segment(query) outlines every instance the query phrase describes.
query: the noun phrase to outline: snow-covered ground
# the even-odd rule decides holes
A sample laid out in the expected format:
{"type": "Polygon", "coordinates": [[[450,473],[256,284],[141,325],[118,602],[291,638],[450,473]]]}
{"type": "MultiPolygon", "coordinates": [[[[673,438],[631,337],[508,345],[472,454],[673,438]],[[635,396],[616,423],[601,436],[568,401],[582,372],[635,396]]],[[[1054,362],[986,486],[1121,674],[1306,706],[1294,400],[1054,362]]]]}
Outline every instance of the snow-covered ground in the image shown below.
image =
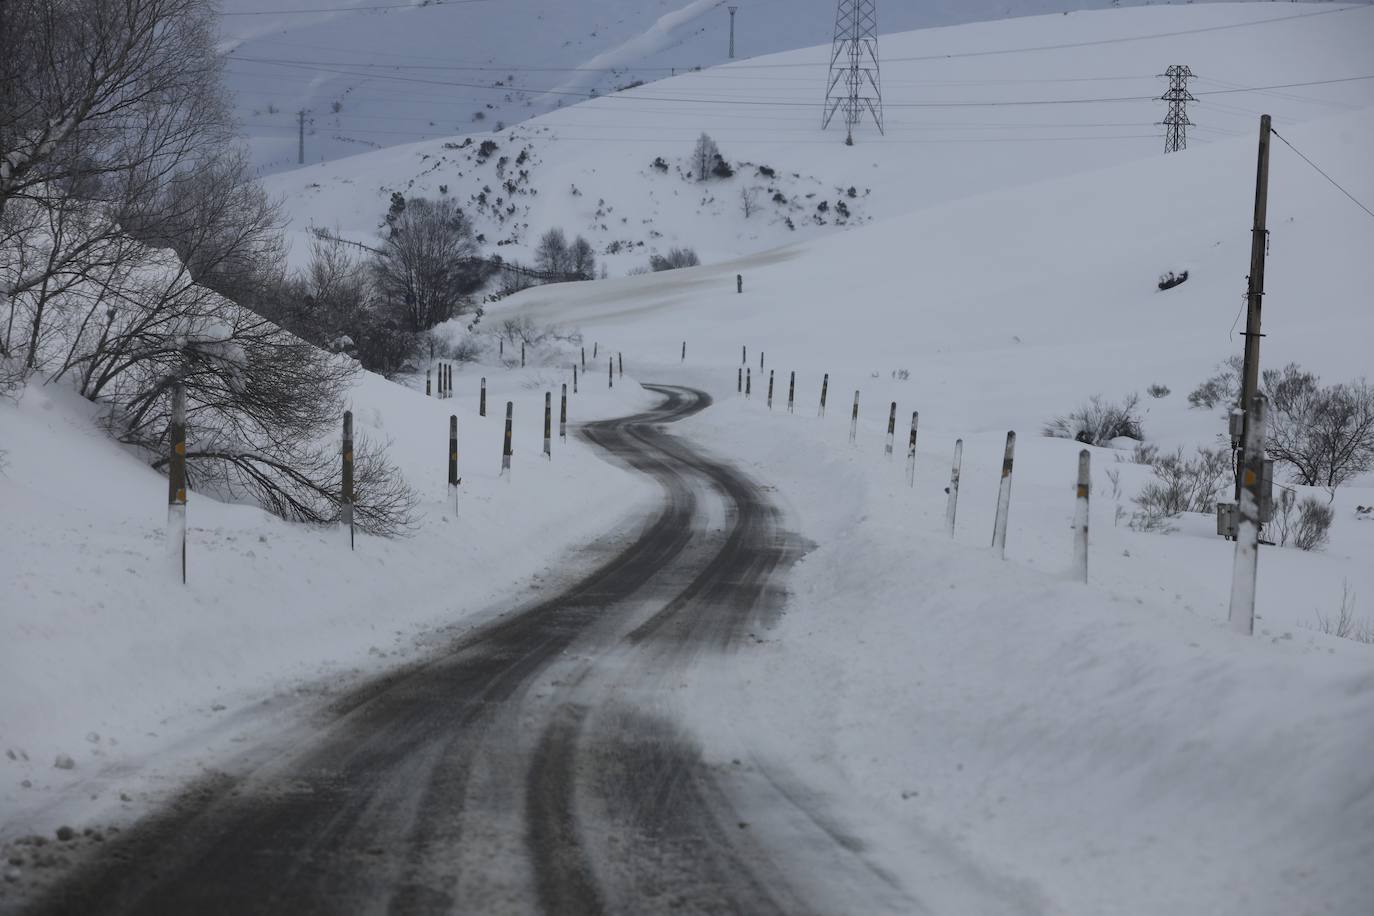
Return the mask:
{"type": "MultiPolygon", "coordinates": [[[[17,404],[0,399],[3,456],[0,496],[6,519],[22,521],[0,526],[6,593],[0,625],[5,687],[0,702],[0,838],[113,816],[125,794],[135,812],[233,748],[241,732],[261,725],[261,701],[298,691],[327,692],[440,645],[489,609],[509,610],[511,595],[537,595],[553,561],[615,528],[654,495],[653,487],[604,463],[576,438],[554,443],[551,463],[542,457],[543,393],[552,390],[556,412],[567,356],[552,350],[531,355],[531,369],[475,368],[455,373],[456,398],[440,400],[369,375],[353,391],[356,435],[390,443],[388,453],[422,497],[420,526],[412,537],[390,540],[361,536],[350,554],[346,532],[287,524],[251,506],[228,505],[190,494],[187,586],[176,582],[166,548],[166,479],[111,442],[97,426],[93,406],[56,386],[27,388],[17,404]],[[456,506],[447,492],[448,415],[458,417],[461,489],[456,506]],[[505,401],[516,405],[512,478],[499,478],[505,401]],[[488,379],[488,417],[477,416],[481,374],[488,379]],[[60,754],[73,760],[71,770],[54,766],[60,754]]],[[[586,386],[569,402],[572,422],[623,414],[653,400],[626,377],[624,387],[586,386]]]]}
{"type": "MultiPolygon", "coordinates": [[[[776,487],[790,524],[816,547],[793,572],[787,612],[763,644],[689,681],[681,709],[717,760],[749,747],[760,769],[815,792],[882,866],[921,888],[934,911],[956,912],[969,881],[1003,885],[1032,912],[1366,913],[1374,892],[1367,863],[1374,855],[1374,647],[1313,632],[1317,612],[1333,614],[1347,582],[1362,618],[1374,618],[1374,521],[1357,521],[1353,507],[1374,503],[1374,480],[1342,488],[1330,546],[1313,554],[1267,547],[1261,554],[1258,633],[1239,638],[1224,626],[1231,548],[1195,516],[1170,535],[1137,533],[1115,515],[1149,477],[1126,453],[1096,448],[1091,584],[1070,582],[1072,487],[1078,444],[1039,437],[1040,424],[1099,394],[1115,399],[1160,383],[1172,393],[1144,403],[1146,439],[1165,448],[1216,443],[1223,418],[1186,406],[1186,393],[1241,346],[1236,323],[1247,272],[1257,106],[1272,107],[1277,130],[1363,201],[1373,200],[1374,80],[1259,92],[1205,98],[1193,117],[1233,133],[1165,158],[1157,140],[1035,140],[1038,120],[1131,134],[1159,115],[1152,102],[1083,103],[958,110],[963,139],[941,143],[898,132],[845,149],[834,137],[804,136],[742,104],[711,101],[687,124],[675,102],[656,121],[608,120],[631,93],[550,115],[498,136],[503,149],[545,137],[524,242],[550,224],[614,241],[618,218],[649,240],[613,266],[639,264],[648,248],[692,243],[714,263],[695,270],[529,290],[493,309],[488,326],[514,314],[573,326],[625,356],[634,377],[705,385],[721,403],[681,427],[776,487]],[[731,160],[773,165],[810,215],[856,191],[852,231],[736,212],[740,175],[703,204],[699,186],[649,169],[655,154],[679,164],[700,129],[713,133],[731,160]],[[987,550],[1003,435],[1020,432],[1006,562],[987,550]],[[952,543],[941,531],[954,438],[966,442],[959,525],[952,543]],[[902,445],[911,410],[922,413],[916,485],[906,486],[902,445]],[[883,429],[889,402],[898,402],[897,457],[883,458],[883,429]],[[754,398],[734,395],[741,346],[747,346],[754,398]],[[862,390],[859,442],[847,443],[849,402],[862,390]],[[1160,293],[1158,274],[1184,270],[1189,282],[1160,293]],[[830,373],[829,413],[815,416],[822,374],[830,373]],[[790,372],[798,372],[798,410],[784,411],[790,372]],[[777,371],[773,410],[764,405],[768,369],[777,371]],[[593,214],[613,205],[604,233],[593,214]]],[[[450,404],[369,377],[354,394],[360,429],[391,441],[393,457],[424,496],[425,524],[413,539],[345,546],[339,533],[303,529],[192,495],[190,586],[169,584],[162,540],[165,482],[94,430],[88,405],[50,386],[0,406],[0,506],[24,524],[0,526],[8,589],[0,626],[6,687],[1,698],[0,837],[108,814],[126,792],[135,807],[261,733],[257,702],[295,687],[315,689],[410,658],[491,607],[507,607],[561,555],[614,526],[653,494],[572,442],[539,459],[539,403],[561,370],[467,370],[450,404]],[[493,407],[514,398],[518,417],[515,482],[498,481],[499,418],[476,418],[476,375],[487,374],[493,407]],[[449,412],[459,414],[464,486],[458,513],[447,500],[441,456],[449,412]]],[[[892,63],[895,87],[985,102],[1116,95],[1113,83],[1000,82],[1129,76],[1121,97],[1156,93],[1152,75],[1173,62],[1246,87],[1353,77],[1369,72],[1374,10],[1364,8],[1247,27],[1243,22],[1314,12],[1304,5],[1253,4],[1077,14],[893,37],[893,56],[976,56],[892,63]],[[1170,32],[1176,36],[1011,55],[980,52],[1170,32]]],[[[1298,361],[1331,383],[1373,373],[1374,222],[1279,141],[1274,142],[1264,365],[1298,361]]],[[[437,143],[380,152],[271,179],[298,220],[372,237],[390,192],[476,194],[470,169],[437,143]]],[[[752,98],[769,73],[737,68],[684,76],[640,94],[706,92],[710,79],[752,98]]],[[[645,395],[590,385],[574,404],[574,419],[631,411],[645,395]]],[[[815,65],[815,49],[780,58],[815,65]]]]}
{"type": "MultiPolygon", "coordinates": [[[[418,0],[383,5],[371,0],[294,0],[277,10],[261,0],[223,0],[220,41],[228,56],[227,77],[256,162],[265,174],[297,167],[298,112],[306,111],[306,163],[329,161],[371,150],[520,121],[637,83],[654,81],[729,60],[729,0],[418,0]]],[[[834,0],[751,0],[736,7],[736,55],[742,59],[826,43],[831,40],[836,8],[834,0]]],[[[924,0],[920,3],[878,3],[878,22],[883,34],[993,19],[1147,3],[1152,0],[924,0]]],[[[808,102],[818,100],[826,76],[821,72],[784,80],[805,90],[808,102]]]]}
{"type": "MultiPolygon", "coordinates": [[[[1374,894],[1374,798],[1367,764],[1374,745],[1374,647],[1316,632],[1317,615],[1335,616],[1348,586],[1358,617],[1374,621],[1374,521],[1355,514],[1374,500],[1369,476],[1337,491],[1331,544],[1322,550],[1262,549],[1256,637],[1236,637],[1226,626],[1233,548],[1204,516],[1185,516],[1171,535],[1137,532],[1116,516],[1151,475],[1126,452],[1095,448],[1090,585],[1073,583],[1071,523],[1078,443],[1040,437],[1040,424],[1100,393],[1112,399],[1163,383],[1172,393],[1144,401],[1146,439],[1167,449],[1219,443],[1221,413],[1188,408],[1185,395],[1241,344],[1235,325],[1248,262],[1255,140],[1242,138],[1177,155],[971,198],[772,253],[670,274],[530,290],[504,302],[495,314],[556,315],[663,367],[654,377],[696,379],[721,402],[682,428],[776,487],[792,525],[816,546],[791,576],[788,609],[763,648],[703,668],[680,699],[710,755],[723,764],[751,752],[753,767],[831,807],[840,831],[861,839],[874,860],[923,890],[935,911],[959,912],[970,886],[1002,887],[1031,912],[1365,913],[1374,894]],[[1006,562],[988,550],[1005,432],[1019,431],[1006,562]],[[958,528],[952,543],[942,531],[954,438],[965,444],[958,528]],[[907,486],[903,446],[912,409],[921,413],[916,486],[907,486]],[[898,402],[897,455],[882,454],[889,402],[898,402]],[[754,397],[735,394],[742,345],[747,345],[754,397]],[[1164,293],[1154,283],[1160,271],[1188,269],[1189,281],[1164,293]],[[862,390],[858,443],[847,442],[854,390],[862,390]],[[828,415],[816,417],[823,373],[830,376],[828,415]],[[797,371],[797,413],[785,411],[791,372],[797,371]],[[768,371],[776,371],[773,410],[765,405],[768,371]],[[675,366],[682,340],[688,341],[687,369],[675,366]]],[[[1297,361],[1332,383],[1371,373],[1374,222],[1276,139],[1271,175],[1264,365],[1297,361]]],[[[1362,201],[1374,198],[1374,179],[1362,152],[1374,138],[1374,109],[1280,130],[1362,201]]]]}
{"type": "Polygon", "coordinates": [[[374,244],[393,194],[453,197],[484,236],[486,252],[527,261],[540,234],[553,226],[586,236],[615,277],[646,263],[650,252],[691,245],[708,262],[753,253],[979,193],[1160,156],[1163,72],[1170,64],[1187,63],[1194,70],[1191,146],[1252,134],[1262,109],[1281,126],[1374,104],[1374,78],[1324,82],[1373,75],[1374,7],[1253,3],[1139,8],[1028,18],[882,36],[887,135],[881,139],[866,123],[854,147],[844,147],[842,126],[820,130],[820,102],[829,46],[814,47],[677,77],[535,118],[509,130],[404,145],[272,176],[263,183],[287,205],[297,264],[308,258],[307,230],[314,225],[374,244]],[[684,177],[695,140],[705,130],[739,171],[733,178],[702,183],[684,177]],[[755,192],[757,210],[746,219],[739,196],[755,192]],[[1300,88],[1236,91],[1240,88],[1309,84],[1300,88]],[[498,147],[486,157],[478,149],[488,139],[498,147]]]}

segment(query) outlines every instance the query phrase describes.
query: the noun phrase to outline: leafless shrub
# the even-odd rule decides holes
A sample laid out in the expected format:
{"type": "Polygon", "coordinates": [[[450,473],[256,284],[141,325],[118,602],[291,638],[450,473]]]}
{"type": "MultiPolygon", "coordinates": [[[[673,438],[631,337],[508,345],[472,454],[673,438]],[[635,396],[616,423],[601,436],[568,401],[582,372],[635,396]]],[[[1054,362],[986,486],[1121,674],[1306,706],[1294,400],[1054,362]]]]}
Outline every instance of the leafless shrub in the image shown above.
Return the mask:
{"type": "Polygon", "coordinates": [[[1348,580],[1343,580],[1343,586],[1341,602],[1334,616],[1325,615],[1319,610],[1315,611],[1316,624],[1310,628],[1322,633],[1367,644],[1374,644],[1374,621],[1357,617],[1355,613],[1355,595],[1351,590],[1348,580]]]}
{"type": "Polygon", "coordinates": [[[1234,355],[1218,366],[1218,371],[1194,389],[1188,396],[1190,407],[1211,409],[1219,405],[1232,406],[1239,400],[1240,382],[1244,359],[1239,355],[1234,355]]]}
{"type": "Polygon", "coordinates": [[[1195,458],[1187,459],[1181,448],[1171,454],[1153,454],[1150,463],[1156,479],[1145,485],[1135,499],[1137,511],[1132,518],[1131,527],[1147,531],[1171,531],[1168,521],[1186,512],[1207,513],[1215,511],[1217,496],[1230,469],[1229,454],[1223,449],[1211,450],[1199,447],[1195,458]]]}
{"type": "Polygon", "coordinates": [[[1152,384],[1146,389],[1148,394],[1155,399],[1161,399],[1171,395],[1171,390],[1168,386],[1161,384],[1152,384]]]}
{"type": "Polygon", "coordinates": [[[1287,546],[1292,536],[1294,528],[1294,512],[1296,501],[1296,495],[1294,491],[1284,487],[1279,494],[1271,522],[1274,527],[1277,543],[1280,547],[1287,546]]]}
{"type": "Polygon", "coordinates": [[[1317,549],[1329,541],[1329,530],[1334,518],[1334,510],[1314,497],[1308,496],[1298,504],[1298,517],[1293,532],[1293,544],[1300,550],[1309,551],[1317,549]]]}
{"type": "Polygon", "coordinates": [[[697,266],[700,264],[700,260],[693,248],[673,248],[663,255],[653,254],[650,258],[650,269],[655,272],[659,272],[697,266]]]}
{"type": "Polygon", "coordinates": [[[1124,437],[1140,440],[1144,437],[1138,412],[1139,396],[1132,393],[1119,404],[1104,401],[1100,396],[1093,396],[1088,404],[1066,415],[1053,419],[1043,427],[1043,435],[1050,437],[1071,439],[1082,443],[1101,446],[1110,444],[1114,439],[1124,437]]]}

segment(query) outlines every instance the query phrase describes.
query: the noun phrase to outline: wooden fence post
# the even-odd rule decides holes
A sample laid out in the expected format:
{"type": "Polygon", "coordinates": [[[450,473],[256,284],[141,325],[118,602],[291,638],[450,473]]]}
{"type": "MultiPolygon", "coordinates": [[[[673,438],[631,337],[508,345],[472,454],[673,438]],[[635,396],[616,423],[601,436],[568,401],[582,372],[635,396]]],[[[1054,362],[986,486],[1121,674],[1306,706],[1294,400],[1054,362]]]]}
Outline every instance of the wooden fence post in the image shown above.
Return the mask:
{"type": "Polygon", "coordinates": [[[567,423],[567,397],[568,393],[566,383],[562,385],[559,430],[560,440],[566,441],[567,435],[566,427],[567,423]]]}
{"type": "MultiPolygon", "coordinates": [[[[581,367],[585,372],[586,362],[585,346],[581,346],[581,367]]],[[[576,365],[574,368],[576,372],[576,365]]]]}
{"type": "Polygon", "coordinates": [[[891,403],[887,433],[885,444],[885,454],[889,459],[893,456],[895,440],[895,423],[897,404],[895,401],[891,403]]]}
{"type": "Polygon", "coordinates": [[[910,429],[907,460],[907,474],[909,487],[914,487],[914,483],[916,460],[919,413],[913,410],[910,429]]]}
{"type": "Polygon", "coordinates": [[[1090,518],[1089,505],[1091,483],[1090,452],[1084,448],[1079,455],[1074,524],[1075,540],[1075,576],[1084,582],[1088,581],[1089,523],[1090,518]]]}
{"type": "Polygon", "coordinates": [[[769,410],[771,410],[773,401],[774,381],[774,371],[770,369],[767,396],[767,405],[769,410]]]}
{"type": "Polygon", "coordinates": [[[751,399],[751,394],[752,381],[751,374],[751,368],[746,368],[745,373],[745,395],[746,399],[751,399]]]}
{"type": "Polygon", "coordinates": [[[576,394],[578,393],[578,368],[576,364],[573,367],[573,393],[576,394]]]}
{"type": "Polygon", "coordinates": [[[760,371],[762,372],[764,368],[764,363],[765,353],[761,349],[760,354],[760,371]]]}
{"type": "Polygon", "coordinates": [[[614,382],[614,360],[608,359],[608,388],[613,388],[614,382]]]}
{"type": "Polygon", "coordinates": [[[742,358],[741,365],[747,365],[747,345],[742,345],[742,358]]]}
{"type": "Polygon", "coordinates": [[[427,397],[431,395],[431,370],[426,369],[426,380],[425,393],[427,397]]]}
{"type": "Polygon", "coordinates": [[[599,342],[594,342],[594,347],[593,358],[594,360],[598,358],[599,346],[599,342]]]}
{"type": "Polygon", "coordinates": [[[737,394],[743,395],[744,381],[744,372],[743,368],[737,368],[737,394]]]}
{"type": "Polygon", "coordinates": [[[480,387],[479,412],[479,416],[484,417],[487,415],[487,386],[485,377],[482,377],[480,387]]]}
{"type": "Polygon", "coordinates": [[[956,517],[961,470],[961,462],[963,446],[962,438],[955,441],[953,461],[950,482],[947,489],[946,528],[951,539],[955,536],[956,517]]]}
{"type": "Polygon", "coordinates": [[[1005,558],[1005,552],[1015,444],[1016,436],[1015,431],[1008,431],[998,496],[992,545],[1001,558],[1005,558]]]}
{"type": "Polygon", "coordinates": [[[551,460],[552,424],[552,415],[551,392],[546,391],[545,398],[544,425],[544,448],[543,452],[545,457],[551,460]]]}
{"type": "Polygon", "coordinates": [[[170,456],[168,475],[169,487],[168,533],[169,552],[176,573],[184,585],[187,580],[187,490],[186,465],[186,395],[184,382],[178,378],[172,385],[172,402],[169,428],[170,456]]]}
{"type": "Polygon", "coordinates": [[[857,426],[859,414],[859,409],[860,391],[856,390],[853,403],[849,436],[849,440],[851,444],[855,444],[857,440],[857,426]]]}
{"type": "Polygon", "coordinates": [[[826,373],[823,378],[818,416],[823,417],[825,416],[828,391],[828,373],[826,373]]]}
{"type": "Polygon", "coordinates": [[[507,401],[502,461],[502,469],[501,474],[506,477],[511,471],[511,458],[513,453],[512,444],[513,410],[513,402],[507,401]]]}
{"type": "Polygon", "coordinates": [[[1232,630],[1243,635],[1253,635],[1257,584],[1257,570],[1260,521],[1260,499],[1262,485],[1268,399],[1262,394],[1256,394],[1252,400],[1243,455],[1242,485],[1237,508],[1238,515],[1231,595],[1228,619],[1232,630]]]}
{"type": "Polygon", "coordinates": [[[521,347],[521,367],[525,369],[526,363],[526,345],[522,340],[521,347]]]}
{"type": "Polygon", "coordinates": [[[795,389],[795,371],[790,372],[788,403],[788,413],[794,413],[795,389]]]}
{"type": "Polygon", "coordinates": [[[618,352],[617,356],[618,364],[618,373],[619,377],[623,378],[623,353],[618,352]]]}
{"type": "Polygon", "coordinates": [[[687,346],[685,339],[682,344],[681,361],[685,363],[686,350],[687,346]]]}

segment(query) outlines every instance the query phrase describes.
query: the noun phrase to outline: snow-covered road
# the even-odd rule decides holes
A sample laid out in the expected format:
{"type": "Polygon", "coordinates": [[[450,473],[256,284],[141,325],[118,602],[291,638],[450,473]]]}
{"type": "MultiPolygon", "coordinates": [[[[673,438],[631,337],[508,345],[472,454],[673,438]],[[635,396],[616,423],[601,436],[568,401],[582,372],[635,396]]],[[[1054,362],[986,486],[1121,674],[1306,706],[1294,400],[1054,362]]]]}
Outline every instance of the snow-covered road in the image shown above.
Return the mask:
{"type": "MultiPolygon", "coordinates": [[[[918,907],[899,881],[867,862],[862,841],[846,834],[786,773],[769,771],[746,748],[730,766],[710,763],[672,710],[672,695],[697,662],[751,645],[783,604],[778,577],[803,550],[761,485],[661,428],[709,406],[709,396],[689,388],[650,387],[666,400],[645,414],[586,425],[581,434],[618,461],[659,484],[664,499],[636,533],[604,539],[572,562],[586,573],[560,595],[506,615],[429,661],[374,682],[335,704],[330,718],[255,766],[208,780],[102,849],[84,868],[58,881],[32,912],[174,913],[505,912],[586,913],[615,912],[910,912],[918,907]]],[[[979,912],[1019,912],[1015,901],[988,899],[979,912]]]]}

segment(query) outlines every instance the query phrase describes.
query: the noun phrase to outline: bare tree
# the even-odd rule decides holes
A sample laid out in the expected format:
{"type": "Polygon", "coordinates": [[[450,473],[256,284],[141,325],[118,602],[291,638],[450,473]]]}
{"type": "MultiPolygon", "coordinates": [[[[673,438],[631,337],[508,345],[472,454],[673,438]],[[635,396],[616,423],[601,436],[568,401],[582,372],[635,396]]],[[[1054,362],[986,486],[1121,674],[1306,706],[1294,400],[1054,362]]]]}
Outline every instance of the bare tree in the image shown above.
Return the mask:
{"type": "Polygon", "coordinates": [[[422,332],[463,312],[469,304],[467,297],[481,287],[490,269],[480,258],[471,224],[450,198],[433,201],[423,198],[406,200],[404,207],[390,219],[387,235],[374,262],[374,270],[380,296],[412,332],[422,332]]]}
{"type": "Polygon", "coordinates": [[[740,193],[740,200],[742,213],[746,219],[750,218],[758,209],[758,188],[741,188],[740,193]]]}
{"type": "Polygon", "coordinates": [[[1374,468],[1374,387],[1365,380],[1323,387],[1315,375],[1302,371],[1295,363],[1264,374],[1265,387],[1271,399],[1272,413],[1268,433],[1268,451],[1272,457],[1291,466],[1304,485],[1325,487],[1332,491],[1357,476],[1374,468]]]}
{"type": "Polygon", "coordinates": [[[536,264],[539,270],[556,275],[562,275],[570,272],[570,253],[568,243],[562,229],[557,227],[547,230],[541,237],[535,252],[536,264]]]}
{"type": "Polygon", "coordinates": [[[692,170],[698,181],[706,181],[721,158],[719,150],[714,140],[703,132],[696,142],[691,158],[692,170]]]}
{"type": "Polygon", "coordinates": [[[590,243],[583,236],[578,235],[568,250],[569,268],[570,272],[580,279],[593,279],[596,275],[596,259],[594,251],[590,243]]]}

